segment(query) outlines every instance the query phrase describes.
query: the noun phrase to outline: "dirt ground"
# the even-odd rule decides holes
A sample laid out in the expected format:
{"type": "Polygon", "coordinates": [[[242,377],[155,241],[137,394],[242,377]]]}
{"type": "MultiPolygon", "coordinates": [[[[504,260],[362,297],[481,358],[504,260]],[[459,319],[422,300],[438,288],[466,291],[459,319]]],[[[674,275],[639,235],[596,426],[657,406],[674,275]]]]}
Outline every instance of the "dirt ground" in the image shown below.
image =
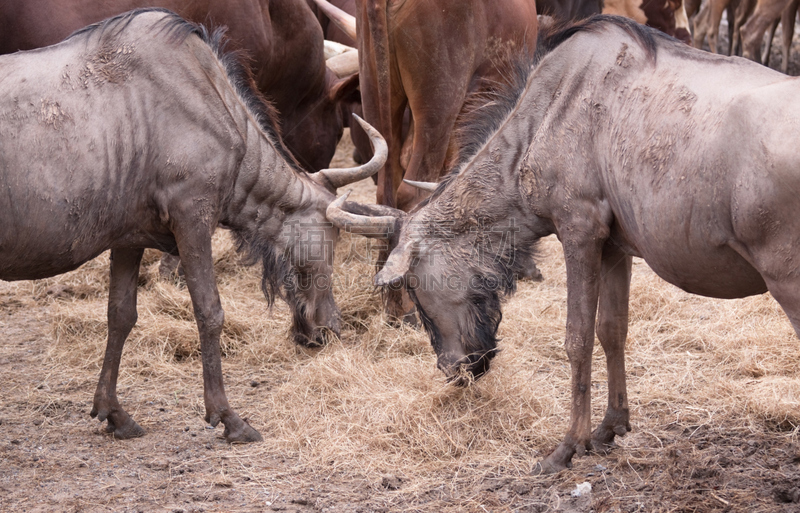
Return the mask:
{"type": "MultiPolygon", "coordinates": [[[[380,318],[380,298],[369,286],[372,274],[368,242],[345,234],[337,247],[337,299],[345,322],[341,339],[318,351],[297,349],[288,337],[289,312],[280,301],[269,311],[258,287],[258,269],[239,267],[229,239],[221,233],[215,243],[218,281],[227,317],[223,340],[225,382],[231,405],[265,436],[262,444],[230,445],[203,421],[201,366],[188,294],[180,281],[159,281],[157,253],[147,253],[140,282],[139,319],[123,354],[119,387],[120,401],[148,434],[136,440],[114,440],[89,414],[104,349],[107,254],[60,278],[0,285],[0,511],[139,511],[204,512],[231,511],[617,512],[800,511],[800,376],[798,342],[784,314],[768,295],[733,301],[716,301],[686,294],[658,279],[642,261],[635,261],[627,360],[633,430],[608,454],[591,454],[575,459],[573,468],[550,477],[530,474],[536,463],[558,444],[566,429],[569,413],[569,368],[563,348],[566,290],[561,247],[552,236],[541,243],[539,263],[546,279],[540,283],[525,282],[504,307],[501,352],[487,376],[465,390],[446,385],[426,335],[410,327],[389,327],[380,318]]],[[[593,388],[594,423],[601,419],[606,401],[604,360],[599,345],[595,349],[593,388]]],[[[374,201],[374,187],[369,180],[356,184],[353,198],[374,201]]],[[[347,165],[351,148],[345,138],[333,166],[347,165]]]]}

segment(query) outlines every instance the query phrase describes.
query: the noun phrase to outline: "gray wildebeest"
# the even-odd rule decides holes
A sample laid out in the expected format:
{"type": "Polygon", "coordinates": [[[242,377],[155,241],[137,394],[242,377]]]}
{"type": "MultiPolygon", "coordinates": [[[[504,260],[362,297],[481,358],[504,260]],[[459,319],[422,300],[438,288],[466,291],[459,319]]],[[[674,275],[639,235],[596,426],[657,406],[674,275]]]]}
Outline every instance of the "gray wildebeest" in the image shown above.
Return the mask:
{"type": "Polygon", "coordinates": [[[327,67],[323,54],[323,32],[315,16],[304,0],[7,0],[0,3],[0,54],[48,46],[57,43],[82,27],[136,8],[160,7],[174,11],[185,19],[212,27],[226,26],[230,49],[245,51],[248,58],[245,62],[253,73],[256,87],[276,106],[283,142],[306,171],[317,171],[329,165],[343,131],[343,122],[340,105],[351,100],[358,85],[357,64],[347,69],[337,68],[339,76],[327,67]]]}
{"type": "Polygon", "coordinates": [[[262,438],[228,404],[222,380],[219,342],[224,316],[214,278],[210,238],[218,224],[231,230],[250,259],[263,265],[262,287],[269,301],[281,293],[293,310],[293,333],[300,343],[339,329],[340,320],[330,286],[317,286],[320,275],[330,283],[331,255],[312,259],[308,245],[321,236],[334,243],[339,232],[325,218],[325,209],[335,197],[335,188],[375,173],[385,158],[385,145],[375,130],[376,160],[360,168],[305,174],[281,144],[273,112],[257,96],[245,68],[220,50],[220,33],[209,36],[206,30],[163,10],[136,11],[84,29],[56,46],[0,57],[0,213],[0,278],[6,280],[38,279],[70,271],[110,248],[111,252],[107,348],[91,414],[108,422],[107,429],[120,439],[143,435],[143,431],[117,402],[116,383],[123,344],[136,321],[137,276],[144,247],[180,253],[201,341],[206,420],[215,426],[222,420],[227,440],[246,442],[262,438]]]}
{"type": "MultiPolygon", "coordinates": [[[[518,253],[543,236],[555,233],[563,245],[567,277],[566,349],[572,370],[570,426],[562,443],[541,464],[543,471],[557,471],[568,466],[574,454],[605,446],[630,430],[624,359],[632,255],[642,257],[660,277],[694,294],[731,299],[770,291],[800,336],[800,152],[792,141],[800,132],[800,84],[782,74],[749,61],[701,52],[621,17],[598,16],[540,39],[539,60],[505,108],[485,112],[484,126],[491,135],[476,142],[474,156],[437,188],[429,203],[404,220],[399,242],[375,282],[387,286],[404,277],[445,373],[461,382],[486,371],[496,350],[496,330],[501,319],[500,298],[513,290],[515,269],[524,261],[518,253]],[[595,330],[605,353],[608,367],[608,403],[605,417],[593,433],[590,429],[591,359],[595,330]]],[[[340,225],[371,220],[335,212],[337,203],[330,204],[328,218],[340,225]]],[[[377,228],[392,226],[385,215],[377,228]]]]}

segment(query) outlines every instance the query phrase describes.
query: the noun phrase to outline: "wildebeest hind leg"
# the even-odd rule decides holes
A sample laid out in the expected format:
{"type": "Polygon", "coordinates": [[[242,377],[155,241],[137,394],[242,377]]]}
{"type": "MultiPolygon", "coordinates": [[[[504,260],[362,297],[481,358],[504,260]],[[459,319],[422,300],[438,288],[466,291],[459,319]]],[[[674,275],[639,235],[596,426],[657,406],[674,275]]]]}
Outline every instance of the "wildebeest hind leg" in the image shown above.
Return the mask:
{"type": "Polygon", "coordinates": [[[221,420],[225,426],[224,437],[231,442],[247,442],[262,441],[261,435],[241,418],[229,405],[224,388],[221,366],[221,358],[219,342],[224,320],[224,315],[215,281],[212,253],[210,228],[191,220],[184,222],[176,221],[175,237],[178,242],[178,249],[184,269],[187,285],[192,301],[194,313],[200,336],[202,358],[204,389],[204,399],[206,410],[206,421],[215,427],[221,420]]]}
{"type": "Polygon", "coordinates": [[[607,246],[603,255],[603,259],[596,331],[606,357],[608,380],[608,405],[604,419],[592,434],[592,445],[595,450],[606,450],[613,441],[615,436],[622,436],[631,430],[629,419],[629,410],[627,397],[624,352],[627,333],[629,296],[631,273],[631,257],[607,246]]]}
{"type": "Polygon", "coordinates": [[[119,249],[111,251],[111,264],[108,309],[108,340],[102,369],[95,395],[91,415],[101,421],[108,420],[107,431],[113,433],[116,438],[127,439],[144,435],[144,430],[121,408],[116,395],[116,386],[121,355],[125,341],[137,320],[136,301],[139,266],[143,253],[143,249],[119,249]]]}
{"type": "Polygon", "coordinates": [[[772,280],[764,278],[770,293],[780,305],[791,322],[797,336],[800,338],[800,278],[795,277],[793,278],[786,278],[779,280],[772,280]]]}

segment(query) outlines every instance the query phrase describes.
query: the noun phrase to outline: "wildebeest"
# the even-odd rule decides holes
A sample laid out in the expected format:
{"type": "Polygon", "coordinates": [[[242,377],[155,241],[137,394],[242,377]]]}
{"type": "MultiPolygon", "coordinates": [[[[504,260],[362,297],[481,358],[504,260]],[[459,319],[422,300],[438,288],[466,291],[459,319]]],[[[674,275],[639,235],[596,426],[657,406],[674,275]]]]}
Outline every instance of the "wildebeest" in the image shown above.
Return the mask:
{"type": "Polygon", "coordinates": [[[163,10],[142,10],[116,17],[78,32],[60,45],[0,57],[0,213],[0,279],[8,280],[39,279],[70,271],[110,248],[111,252],[107,348],[91,414],[108,422],[107,429],[120,439],[140,436],[144,432],[121,407],[116,396],[117,375],[124,342],[137,319],[136,304],[137,273],[145,247],[180,253],[200,335],[207,421],[215,426],[222,420],[228,441],[258,441],[261,435],[240,418],[228,404],[222,381],[219,342],[224,316],[214,278],[210,238],[218,224],[231,230],[250,259],[263,265],[262,287],[269,301],[281,292],[293,310],[293,334],[300,343],[339,329],[339,316],[330,287],[332,257],[314,241],[335,243],[338,232],[326,219],[325,211],[337,187],[374,174],[385,158],[385,145],[374,130],[376,160],[360,168],[322,171],[312,176],[302,171],[280,141],[274,113],[257,95],[246,69],[220,50],[220,32],[210,37],[204,29],[163,10]]]}
{"type": "Polygon", "coordinates": [[[277,108],[283,141],[301,165],[308,171],[317,171],[329,165],[343,130],[343,119],[339,106],[341,102],[350,100],[358,87],[357,66],[352,69],[349,76],[338,77],[325,67],[322,30],[305,0],[8,0],[0,3],[0,54],[47,46],[59,42],[75,30],[134,8],[155,7],[167,8],[191,21],[214,27],[227,26],[231,49],[245,51],[258,88],[277,108]]]}
{"type": "Polygon", "coordinates": [[[381,204],[408,210],[425,196],[423,192],[402,182],[403,178],[420,181],[436,181],[444,169],[448,154],[454,149],[450,133],[468,92],[489,82],[502,83],[505,78],[498,73],[497,63],[513,53],[535,50],[538,23],[534,0],[511,0],[499,2],[480,0],[450,0],[435,2],[416,0],[394,3],[387,0],[374,1],[356,0],[356,17],[361,97],[365,119],[386,138],[389,148],[389,156],[385,169],[378,173],[377,202],[381,204]],[[406,141],[401,140],[402,120],[407,106],[411,113],[411,129],[406,141]],[[406,151],[408,164],[401,167],[401,154],[406,151]]]}
{"type": "MultiPolygon", "coordinates": [[[[513,276],[522,261],[519,254],[544,235],[556,234],[563,245],[567,277],[566,349],[572,368],[571,424],[562,443],[541,464],[544,471],[557,471],[590,448],[605,446],[630,430],[624,359],[632,256],[642,257],[659,276],[687,291],[711,297],[732,298],[771,292],[800,336],[800,152],[792,142],[800,116],[800,85],[782,74],[749,61],[701,52],[624,18],[598,16],[540,39],[539,60],[503,109],[487,110],[483,125],[490,137],[475,140],[475,155],[441,184],[428,203],[404,220],[398,244],[375,281],[383,286],[404,278],[438,356],[438,364],[448,376],[465,379],[485,373],[496,350],[496,332],[501,319],[500,298],[514,289],[513,276]],[[608,406],[602,423],[591,432],[591,360],[595,330],[606,355],[608,371],[608,406]]],[[[368,219],[336,212],[337,203],[330,204],[328,217],[338,224],[369,223],[368,219]]],[[[375,228],[382,230],[391,225],[392,216],[384,216],[375,228]]]]}

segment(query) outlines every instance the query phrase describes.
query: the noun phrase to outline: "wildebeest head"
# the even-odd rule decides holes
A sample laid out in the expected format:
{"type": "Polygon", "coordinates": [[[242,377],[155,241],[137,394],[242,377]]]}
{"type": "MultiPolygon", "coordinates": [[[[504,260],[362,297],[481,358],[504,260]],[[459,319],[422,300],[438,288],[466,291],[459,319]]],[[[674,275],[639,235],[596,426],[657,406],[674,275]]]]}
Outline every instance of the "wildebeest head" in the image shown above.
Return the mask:
{"type": "Polygon", "coordinates": [[[262,289],[270,305],[278,295],[285,299],[293,311],[292,334],[296,343],[306,346],[323,345],[331,333],[338,336],[340,329],[340,313],[334,301],[332,290],[332,273],[335,245],[338,240],[339,230],[326,216],[327,207],[334,201],[337,188],[373,175],[385,163],[387,152],[386,144],[378,132],[358,117],[360,124],[369,135],[375,149],[375,157],[365,164],[354,168],[340,169],[325,169],[313,175],[298,174],[296,183],[288,187],[277,201],[277,207],[270,213],[265,212],[257,228],[237,231],[240,249],[248,254],[252,263],[260,261],[263,265],[262,289]]]}
{"type": "Polygon", "coordinates": [[[328,210],[328,218],[342,228],[369,236],[390,239],[395,236],[396,247],[375,279],[377,285],[385,287],[405,287],[415,305],[438,358],[437,366],[456,384],[464,385],[488,372],[491,359],[498,353],[496,333],[502,316],[500,308],[502,297],[515,289],[515,277],[526,258],[522,254],[532,250],[534,237],[529,227],[519,225],[515,217],[507,215],[510,210],[498,195],[496,208],[464,209],[464,202],[471,201],[461,193],[445,189],[443,193],[437,192],[431,202],[409,216],[397,210],[395,214],[360,216],[337,208],[344,202],[344,197],[331,204],[328,210]],[[492,212],[497,216],[476,217],[467,212],[492,212]]]}

